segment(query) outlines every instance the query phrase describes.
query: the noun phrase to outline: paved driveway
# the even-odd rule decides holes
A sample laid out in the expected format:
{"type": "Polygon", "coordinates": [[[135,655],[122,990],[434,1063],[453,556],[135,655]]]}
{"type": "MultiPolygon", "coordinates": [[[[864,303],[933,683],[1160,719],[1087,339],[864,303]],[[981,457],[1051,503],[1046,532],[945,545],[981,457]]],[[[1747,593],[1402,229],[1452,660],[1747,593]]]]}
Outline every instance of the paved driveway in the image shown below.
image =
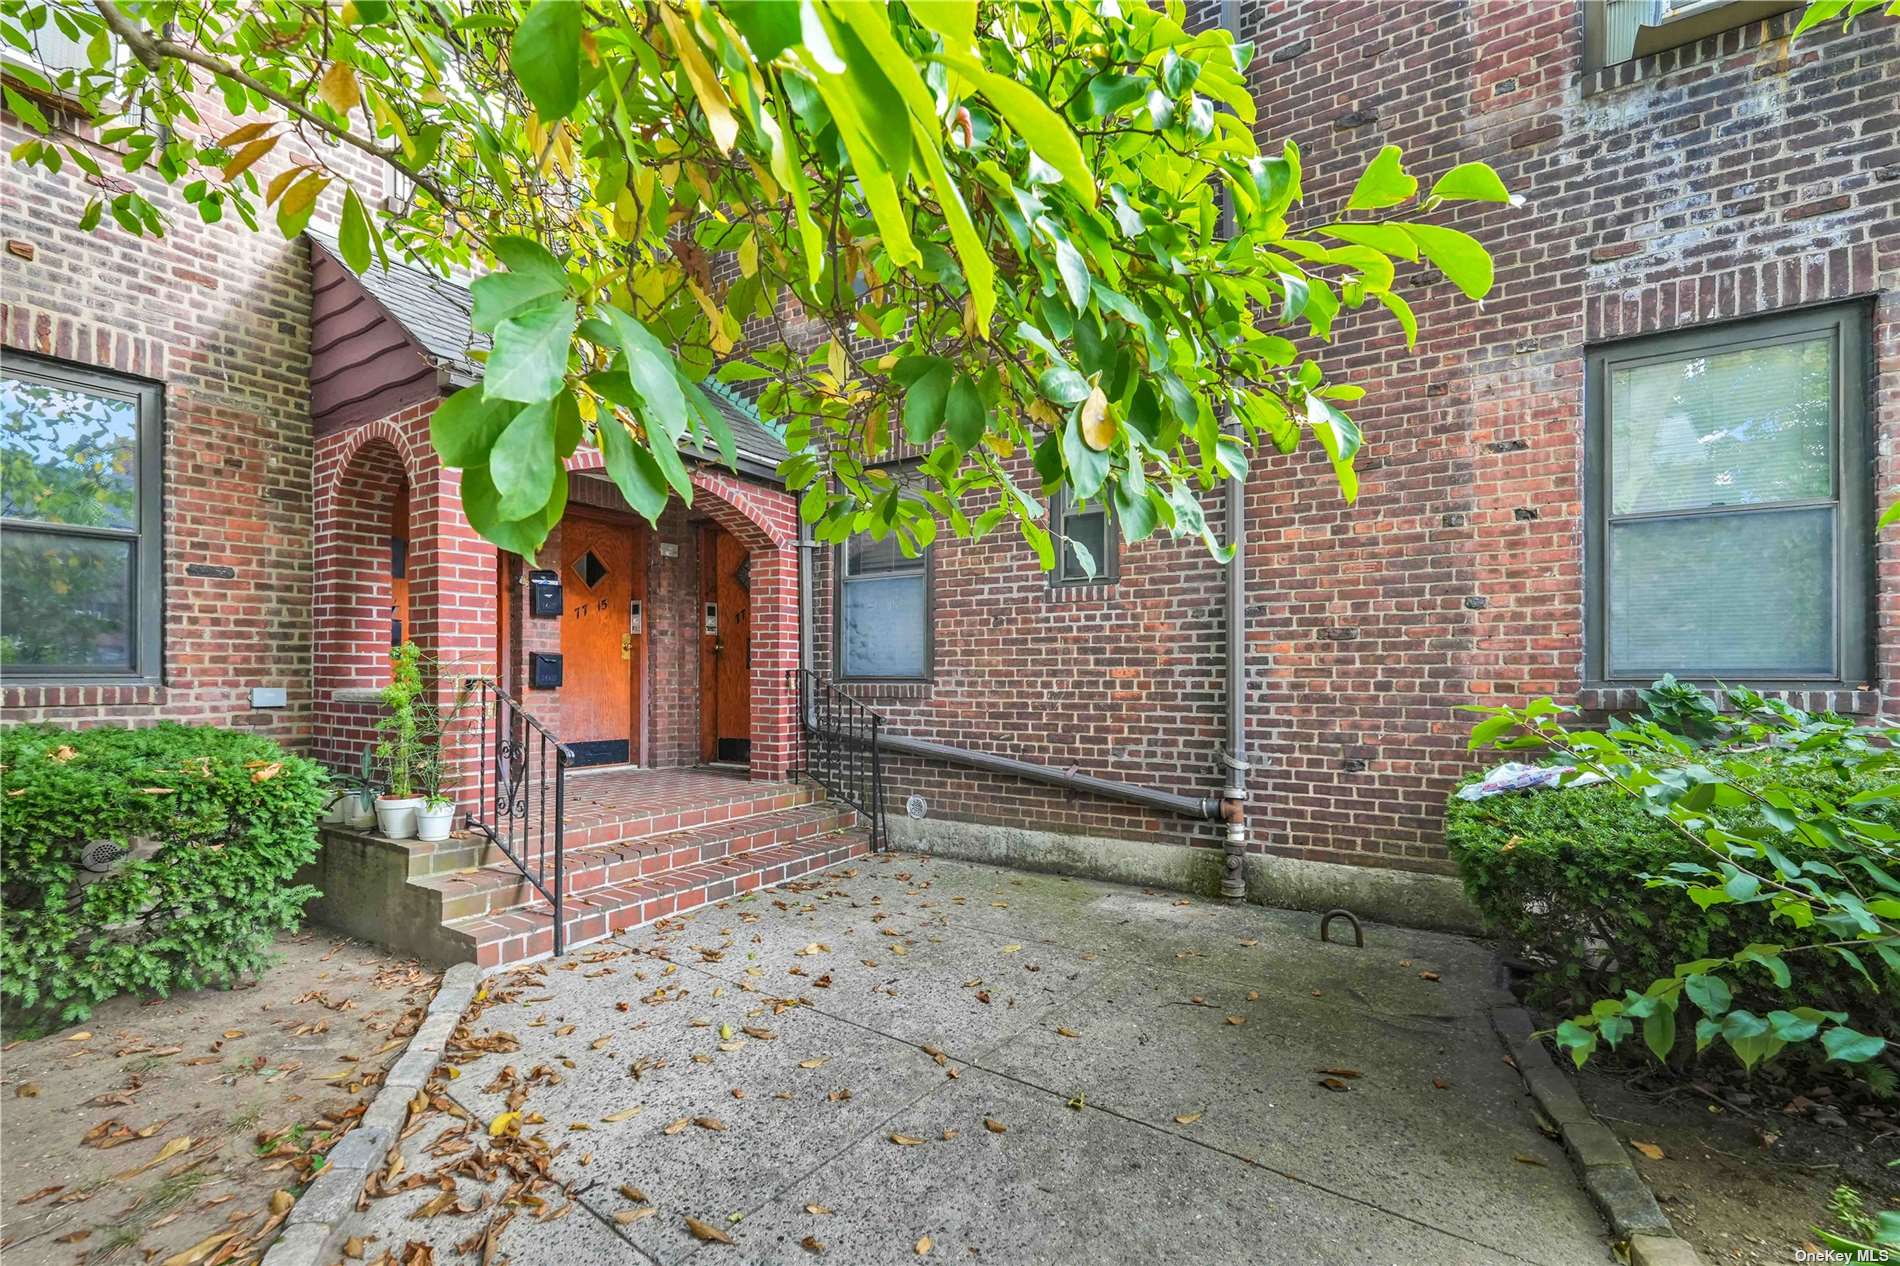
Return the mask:
{"type": "Polygon", "coordinates": [[[880,856],[811,882],[710,908],[488,983],[471,1058],[407,1134],[397,1176],[420,1186],[373,1201],[352,1227],[372,1260],[411,1241],[432,1243],[439,1263],[474,1259],[508,1189],[546,1201],[502,1222],[487,1260],[523,1266],[684,1262],[997,1263],[1609,1263],[1603,1228],[1561,1150],[1541,1134],[1485,1014],[1499,1000],[1488,950],[1463,938],[1369,925],[1364,949],[1317,943],[1314,917],[900,854],[880,856]],[[509,1172],[485,1127],[512,1104],[521,1114],[509,1172]],[[689,1218],[733,1241],[697,1239],[689,1218]],[[444,1213],[409,1217],[432,1200],[444,1213]]]}

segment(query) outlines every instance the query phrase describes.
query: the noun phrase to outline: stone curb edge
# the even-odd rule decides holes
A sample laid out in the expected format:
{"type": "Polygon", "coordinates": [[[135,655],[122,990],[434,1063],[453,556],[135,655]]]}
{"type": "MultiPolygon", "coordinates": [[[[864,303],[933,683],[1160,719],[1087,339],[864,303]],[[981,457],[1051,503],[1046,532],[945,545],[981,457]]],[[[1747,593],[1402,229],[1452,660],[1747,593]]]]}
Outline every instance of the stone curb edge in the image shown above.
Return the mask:
{"type": "Polygon", "coordinates": [[[1619,1240],[1627,1240],[1631,1266],[1703,1266],[1701,1258],[1686,1240],[1680,1239],[1614,1133],[1597,1120],[1582,1101],[1570,1079],[1559,1070],[1542,1041],[1533,1036],[1534,1026],[1529,1013],[1521,1007],[1497,1007],[1490,1010],[1491,1025],[1505,1044],[1526,1088],[1546,1116],[1554,1123],[1589,1192],[1619,1240]]]}
{"type": "Polygon", "coordinates": [[[418,1028],[401,1057],[390,1068],[371,1103],[359,1121],[327,1154],[327,1163],[291,1209],[282,1231],[263,1259],[262,1266],[323,1266],[340,1251],[343,1229],[372,1171],[380,1166],[405,1125],[409,1101],[434,1072],[483,975],[474,963],[461,963],[447,968],[418,1028]]]}

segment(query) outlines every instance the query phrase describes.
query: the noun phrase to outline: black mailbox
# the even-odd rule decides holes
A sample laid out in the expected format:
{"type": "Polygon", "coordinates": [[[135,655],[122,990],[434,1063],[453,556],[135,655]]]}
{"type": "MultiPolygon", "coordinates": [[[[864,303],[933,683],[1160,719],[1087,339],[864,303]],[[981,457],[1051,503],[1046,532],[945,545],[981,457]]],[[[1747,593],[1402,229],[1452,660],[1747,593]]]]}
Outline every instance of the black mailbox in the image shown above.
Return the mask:
{"type": "Polygon", "coordinates": [[[561,687],[563,680],[563,656],[557,653],[531,653],[529,657],[529,686],[538,689],[551,689],[561,687]]]}
{"type": "Polygon", "coordinates": [[[530,615],[536,618],[559,618],[563,613],[564,605],[563,588],[559,573],[553,570],[534,570],[528,575],[530,615]]]}

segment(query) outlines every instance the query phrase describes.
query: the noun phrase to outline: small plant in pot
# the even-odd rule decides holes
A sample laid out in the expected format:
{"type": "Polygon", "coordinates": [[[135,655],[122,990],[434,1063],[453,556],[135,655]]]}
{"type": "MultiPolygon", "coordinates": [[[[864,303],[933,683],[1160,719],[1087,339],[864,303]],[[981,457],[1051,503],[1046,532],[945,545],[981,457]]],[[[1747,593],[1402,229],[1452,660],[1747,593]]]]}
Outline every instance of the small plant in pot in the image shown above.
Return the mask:
{"type": "Polygon", "coordinates": [[[337,775],[336,785],[341,788],[341,799],[333,809],[340,824],[354,830],[366,830],[376,824],[375,793],[371,750],[365,749],[362,754],[359,772],[337,775]]]}
{"type": "Polygon", "coordinates": [[[424,754],[417,767],[417,783],[423,803],[416,813],[416,838],[423,841],[439,841],[449,839],[457,805],[443,790],[443,765],[439,746],[431,746],[424,754]]]}
{"type": "Polygon", "coordinates": [[[391,653],[392,679],[381,695],[386,712],[376,725],[382,737],[374,752],[388,774],[384,792],[376,798],[375,812],[381,834],[390,839],[405,839],[415,836],[417,811],[423,806],[423,799],[416,794],[416,773],[424,750],[421,729],[423,682],[419,664],[420,652],[413,642],[404,642],[391,653]]]}

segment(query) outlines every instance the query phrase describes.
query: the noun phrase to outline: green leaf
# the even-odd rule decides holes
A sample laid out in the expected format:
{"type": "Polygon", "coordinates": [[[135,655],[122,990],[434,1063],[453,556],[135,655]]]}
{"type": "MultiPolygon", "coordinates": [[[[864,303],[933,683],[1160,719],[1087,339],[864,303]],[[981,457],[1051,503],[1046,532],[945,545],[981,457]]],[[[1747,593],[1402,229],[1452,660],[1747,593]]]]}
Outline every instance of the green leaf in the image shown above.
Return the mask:
{"type": "Polygon", "coordinates": [[[1132,490],[1125,479],[1117,481],[1113,489],[1115,516],[1124,541],[1131,544],[1146,539],[1153,534],[1158,524],[1158,515],[1153,499],[1154,494],[1132,490]]]}
{"type": "Polygon", "coordinates": [[[565,267],[549,250],[538,242],[521,236],[504,236],[492,240],[490,249],[501,263],[511,272],[534,275],[543,278],[554,292],[564,291],[566,284],[565,267]]]}
{"type": "Polygon", "coordinates": [[[944,406],[944,419],[949,440],[960,449],[967,452],[977,444],[987,427],[987,411],[976,383],[966,375],[958,375],[949,388],[944,406]]]}
{"type": "Polygon", "coordinates": [[[1093,450],[1086,442],[1080,431],[1079,410],[1071,415],[1062,433],[1062,451],[1068,471],[1070,487],[1075,497],[1086,500],[1094,498],[1102,488],[1111,466],[1109,452],[1093,450]]]}
{"type": "Polygon", "coordinates": [[[903,407],[903,422],[907,436],[913,444],[926,445],[943,424],[946,401],[952,379],[952,369],[947,361],[932,367],[913,383],[906,394],[903,407]]]}
{"type": "Polygon", "coordinates": [[[1877,523],[1876,532],[1880,532],[1893,525],[1896,521],[1900,521],[1900,501],[1896,501],[1883,512],[1877,523]]]}
{"type": "Polygon", "coordinates": [[[498,495],[496,511],[503,519],[521,519],[543,508],[552,490],[557,462],[555,455],[555,412],[552,402],[541,402],[520,411],[503,431],[490,450],[488,469],[498,495]]]}
{"type": "Polygon", "coordinates": [[[1346,206],[1346,210],[1375,210],[1400,204],[1410,198],[1418,188],[1418,180],[1403,170],[1400,147],[1388,145],[1383,147],[1358,180],[1346,206]]]}
{"type": "Polygon", "coordinates": [[[1830,1059],[1846,1063],[1862,1063],[1873,1059],[1885,1049],[1887,1043],[1885,1038],[1861,1033],[1845,1026],[1834,1026],[1821,1035],[1822,1044],[1830,1059]]]}
{"type": "Polygon", "coordinates": [[[1467,162],[1454,167],[1435,182],[1430,192],[1430,197],[1443,199],[1508,203],[1511,197],[1502,181],[1491,167],[1481,162],[1467,162]]]}
{"type": "Polygon", "coordinates": [[[1092,389],[1089,383],[1079,372],[1065,364],[1050,365],[1038,378],[1038,389],[1045,398],[1063,405],[1077,404],[1087,399],[1092,389]]]}
{"type": "Polygon", "coordinates": [[[1408,223],[1403,226],[1418,244],[1421,250],[1441,272],[1470,298],[1481,299],[1490,291],[1494,278],[1493,262],[1481,244],[1466,233],[1436,225],[1408,223]]]}
{"type": "Polygon", "coordinates": [[[510,46],[509,67],[544,123],[561,120],[574,111],[580,99],[581,42],[583,6],[570,0],[535,0],[515,31],[510,46]]]}
{"type": "Polygon", "coordinates": [[[1658,1060],[1666,1061],[1675,1046],[1677,1034],[1675,1009],[1673,1005],[1659,1005],[1643,1021],[1643,1036],[1645,1043],[1658,1060]]]}
{"type": "Polygon", "coordinates": [[[655,523],[669,500],[666,479],[650,453],[636,443],[623,426],[613,418],[603,418],[597,428],[598,440],[608,473],[630,507],[651,523],[655,523]]]}
{"type": "Polygon", "coordinates": [[[1786,1010],[1776,1010],[1768,1013],[1767,1019],[1771,1032],[1782,1041],[1793,1043],[1811,1040],[1819,1030],[1819,1017],[1818,1012],[1811,1018],[1798,1015],[1786,1010]]]}
{"type": "Polygon", "coordinates": [[[1055,243],[1055,257],[1057,268],[1069,296],[1078,311],[1085,309],[1091,293],[1090,273],[1084,257],[1066,238],[1058,238],[1055,243]]]}
{"type": "Polygon", "coordinates": [[[354,273],[361,275],[368,270],[373,257],[371,239],[375,232],[368,213],[353,186],[346,188],[338,239],[339,248],[345,263],[354,273]]]}
{"type": "Polygon", "coordinates": [[[639,321],[611,305],[601,305],[600,311],[612,329],[625,359],[629,378],[645,404],[644,414],[651,430],[656,430],[676,444],[687,431],[686,403],[678,381],[673,358],[655,336],[639,321]]]}
{"type": "Polygon", "coordinates": [[[738,28],[755,58],[762,63],[771,61],[786,49],[800,40],[800,4],[795,0],[747,0],[742,3],[722,7],[721,12],[738,28]]]}
{"type": "Polygon", "coordinates": [[[431,419],[430,430],[432,443],[445,464],[454,467],[466,467],[486,464],[491,447],[521,407],[518,403],[487,398],[477,387],[458,390],[439,405],[431,419]]]}
{"type": "Polygon", "coordinates": [[[502,271],[488,274],[476,279],[471,285],[472,308],[470,322],[475,330],[492,333],[501,322],[530,306],[561,296],[565,291],[564,277],[551,278],[539,272],[502,271]]]}
{"type": "Polygon", "coordinates": [[[951,67],[966,77],[990,100],[1004,120],[1028,143],[1034,152],[1060,174],[1065,184],[1092,209],[1096,202],[1096,188],[1076,136],[1058,114],[1035,92],[1014,80],[993,73],[971,56],[948,50],[939,56],[951,67]]]}
{"type": "Polygon", "coordinates": [[[573,303],[558,298],[525,309],[498,325],[483,381],[483,393],[490,399],[513,400],[532,404],[549,400],[562,389],[572,337],[579,318],[573,303]]]}
{"type": "Polygon", "coordinates": [[[1687,976],[1684,982],[1684,991],[1704,1014],[1711,1017],[1719,1017],[1727,1011],[1732,1000],[1732,995],[1728,984],[1719,977],[1697,973],[1687,976]]]}

